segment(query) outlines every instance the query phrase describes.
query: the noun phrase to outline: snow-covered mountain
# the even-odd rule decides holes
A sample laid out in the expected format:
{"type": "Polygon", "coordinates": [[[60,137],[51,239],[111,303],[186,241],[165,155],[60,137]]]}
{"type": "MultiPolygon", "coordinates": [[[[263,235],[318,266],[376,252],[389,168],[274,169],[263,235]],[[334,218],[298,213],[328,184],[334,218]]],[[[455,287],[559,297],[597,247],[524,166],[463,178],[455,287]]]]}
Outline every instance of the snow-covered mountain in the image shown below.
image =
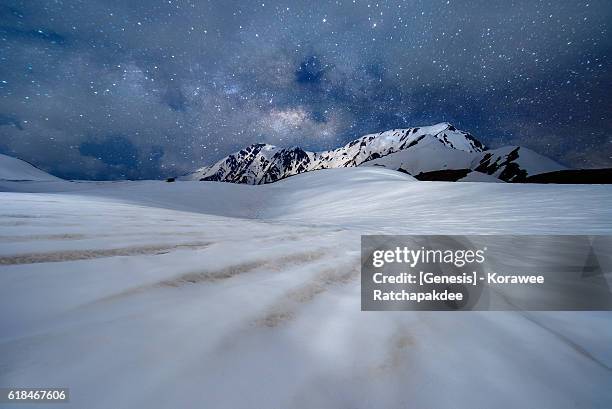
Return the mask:
{"type": "Polygon", "coordinates": [[[412,175],[421,180],[484,181],[524,182],[528,176],[566,169],[561,165],[527,148],[516,146],[508,146],[496,149],[477,152],[467,152],[451,148],[439,143],[437,139],[427,135],[410,148],[364,163],[363,166],[376,166],[388,168],[404,172],[412,175]],[[437,175],[437,178],[429,178],[428,175],[437,175]]]}
{"type": "Polygon", "coordinates": [[[528,175],[565,169],[564,167],[528,149],[519,147],[507,147],[490,150],[470,134],[459,130],[448,122],[430,126],[391,130],[375,134],[368,134],[334,150],[318,152],[306,151],[298,147],[282,148],[266,144],[254,144],[224,158],[211,166],[202,168],[181,178],[187,180],[218,181],[251,184],[265,184],[305,172],[322,169],[361,166],[376,166],[388,168],[428,179],[427,173],[450,170],[454,172],[448,180],[524,181],[528,175]]]}
{"type": "Polygon", "coordinates": [[[41,170],[25,161],[12,157],[6,155],[0,154],[0,180],[19,181],[59,181],[60,179],[41,170]]]}

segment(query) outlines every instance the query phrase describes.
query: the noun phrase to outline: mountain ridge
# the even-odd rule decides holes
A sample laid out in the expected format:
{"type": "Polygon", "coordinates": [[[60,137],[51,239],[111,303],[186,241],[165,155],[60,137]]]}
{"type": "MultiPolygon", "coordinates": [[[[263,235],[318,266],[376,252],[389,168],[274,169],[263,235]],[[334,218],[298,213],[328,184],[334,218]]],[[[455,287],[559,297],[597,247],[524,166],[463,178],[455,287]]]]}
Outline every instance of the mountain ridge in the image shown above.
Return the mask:
{"type": "MultiPolygon", "coordinates": [[[[307,151],[297,146],[286,148],[256,142],[212,164],[180,178],[184,180],[217,181],[258,185],[270,183],[298,174],[321,169],[362,166],[379,166],[403,172],[416,177],[420,174],[448,170],[465,170],[469,173],[477,172],[503,182],[524,182],[529,177],[537,174],[568,169],[561,165],[524,147],[512,146],[489,150],[485,145],[469,133],[459,130],[447,121],[435,125],[395,129],[362,136],[338,148],[319,152],[307,151]]],[[[489,180],[484,176],[475,179],[489,180]]]]}

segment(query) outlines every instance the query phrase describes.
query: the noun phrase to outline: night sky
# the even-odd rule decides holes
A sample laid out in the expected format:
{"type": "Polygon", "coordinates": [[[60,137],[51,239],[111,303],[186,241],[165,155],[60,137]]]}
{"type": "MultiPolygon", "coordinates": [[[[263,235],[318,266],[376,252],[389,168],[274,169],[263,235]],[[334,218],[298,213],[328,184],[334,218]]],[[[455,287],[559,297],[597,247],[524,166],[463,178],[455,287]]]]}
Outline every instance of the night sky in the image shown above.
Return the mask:
{"type": "Polygon", "coordinates": [[[369,132],[448,121],[493,147],[518,143],[573,167],[612,167],[612,75],[610,71],[612,4],[609,0],[565,1],[510,0],[334,1],[216,1],[156,0],[14,1],[0,0],[0,152],[22,158],[61,177],[96,179],[155,178],[184,173],[214,161],[255,141],[318,150],[336,147],[369,132]]]}

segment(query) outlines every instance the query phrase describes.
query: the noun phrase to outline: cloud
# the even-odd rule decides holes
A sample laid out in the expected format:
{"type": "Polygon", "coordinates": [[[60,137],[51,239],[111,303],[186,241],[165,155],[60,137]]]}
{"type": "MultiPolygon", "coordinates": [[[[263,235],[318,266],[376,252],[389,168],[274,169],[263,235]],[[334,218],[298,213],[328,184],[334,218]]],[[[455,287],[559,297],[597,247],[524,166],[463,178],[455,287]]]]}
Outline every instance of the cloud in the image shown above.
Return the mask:
{"type": "Polygon", "coordinates": [[[267,118],[264,119],[264,122],[270,129],[279,134],[286,134],[300,128],[309,120],[308,115],[304,109],[300,107],[301,108],[295,108],[280,110],[275,109],[271,110],[267,118]]]}
{"type": "Polygon", "coordinates": [[[23,130],[23,127],[21,123],[17,118],[5,115],[0,114],[0,126],[6,125],[11,126],[13,126],[19,130],[23,130]]]}
{"type": "Polygon", "coordinates": [[[271,143],[293,144],[298,143],[304,147],[317,146],[325,146],[327,141],[334,137],[346,123],[346,119],[334,113],[329,113],[325,118],[321,112],[314,113],[307,111],[303,106],[280,109],[273,108],[269,112],[262,114],[259,123],[259,132],[265,136],[265,141],[271,143]]]}
{"type": "Polygon", "coordinates": [[[137,165],[138,151],[132,142],[128,139],[122,136],[111,135],[99,141],[90,141],[82,142],[79,147],[79,151],[82,155],[94,157],[103,162],[112,166],[121,166],[130,169],[134,169],[137,165]]]}
{"type": "Polygon", "coordinates": [[[61,3],[9,2],[1,6],[0,51],[0,128],[3,150],[62,176],[84,178],[163,177],[197,168],[254,142],[266,142],[278,145],[298,145],[317,150],[331,148],[364,134],[399,127],[449,121],[493,146],[506,142],[525,144],[566,163],[578,166],[612,166],[606,136],[612,134],[609,112],[612,75],[608,63],[612,40],[606,30],[612,20],[612,4],[603,0],[557,4],[521,0],[511,3],[480,0],[467,3],[439,1],[362,3],[322,3],[279,1],[251,3],[235,0],[220,2],[164,3],[152,8],[149,1],[61,3]]]}

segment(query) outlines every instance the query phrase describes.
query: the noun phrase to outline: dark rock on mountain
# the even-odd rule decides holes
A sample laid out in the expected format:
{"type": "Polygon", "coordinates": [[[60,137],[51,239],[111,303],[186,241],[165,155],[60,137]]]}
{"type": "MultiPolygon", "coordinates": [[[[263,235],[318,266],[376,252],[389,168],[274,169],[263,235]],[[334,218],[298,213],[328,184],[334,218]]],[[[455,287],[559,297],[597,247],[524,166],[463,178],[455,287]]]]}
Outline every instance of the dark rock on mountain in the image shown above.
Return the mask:
{"type": "Polygon", "coordinates": [[[445,170],[441,170],[428,172],[423,172],[413,176],[420,181],[442,181],[455,182],[467,176],[467,175],[473,171],[470,169],[449,169],[445,170]]]}

